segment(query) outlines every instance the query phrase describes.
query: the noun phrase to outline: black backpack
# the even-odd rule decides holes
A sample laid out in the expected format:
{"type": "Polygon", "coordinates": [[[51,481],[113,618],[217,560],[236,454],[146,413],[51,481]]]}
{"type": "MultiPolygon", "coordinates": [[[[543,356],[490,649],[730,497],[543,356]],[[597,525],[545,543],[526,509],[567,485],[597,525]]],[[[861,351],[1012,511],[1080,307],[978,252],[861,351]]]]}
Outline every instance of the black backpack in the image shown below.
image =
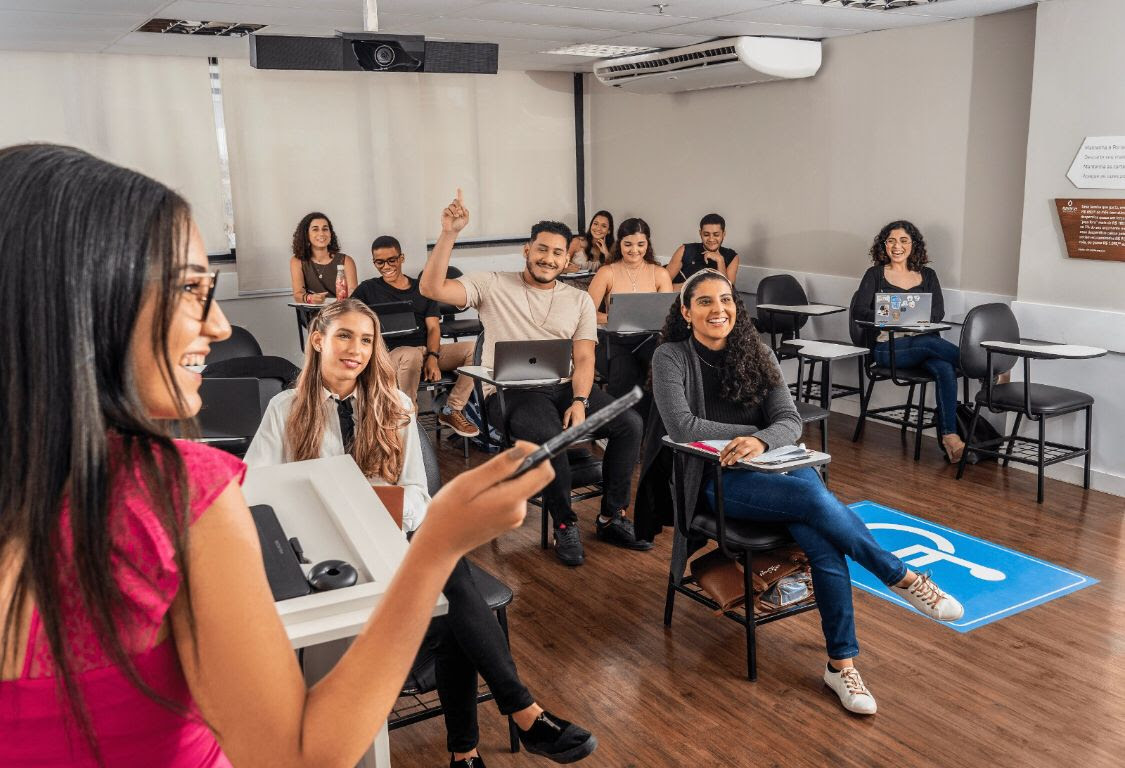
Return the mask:
{"type": "MultiPolygon", "coordinates": [[[[973,434],[969,436],[969,428],[973,418],[974,409],[970,405],[962,403],[957,406],[956,414],[957,434],[967,443],[984,443],[998,439],[1002,436],[991,423],[985,418],[983,413],[977,421],[973,434]]],[[[996,461],[996,457],[982,456],[978,455],[978,461],[996,461]]]]}

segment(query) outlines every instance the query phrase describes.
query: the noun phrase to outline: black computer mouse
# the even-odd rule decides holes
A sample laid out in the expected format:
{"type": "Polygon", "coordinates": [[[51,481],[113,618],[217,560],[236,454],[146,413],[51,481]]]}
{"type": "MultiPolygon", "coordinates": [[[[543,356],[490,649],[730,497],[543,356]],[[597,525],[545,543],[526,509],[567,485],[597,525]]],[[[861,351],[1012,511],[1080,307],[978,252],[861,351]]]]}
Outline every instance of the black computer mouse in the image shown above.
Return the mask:
{"type": "Polygon", "coordinates": [[[317,563],[309,572],[308,581],[315,591],[325,591],[352,586],[357,582],[358,576],[356,569],[347,562],[340,560],[328,560],[317,563]]]}

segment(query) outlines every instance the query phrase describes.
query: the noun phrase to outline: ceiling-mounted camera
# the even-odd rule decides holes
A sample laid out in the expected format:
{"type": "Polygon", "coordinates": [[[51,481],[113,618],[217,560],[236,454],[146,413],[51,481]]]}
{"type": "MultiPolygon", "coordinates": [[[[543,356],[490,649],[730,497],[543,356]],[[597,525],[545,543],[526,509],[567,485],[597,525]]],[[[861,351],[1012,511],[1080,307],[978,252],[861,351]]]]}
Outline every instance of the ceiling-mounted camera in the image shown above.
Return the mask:
{"type": "Polygon", "coordinates": [[[414,72],[422,69],[425,56],[425,41],[423,36],[402,36],[376,35],[368,33],[342,33],[341,36],[351,51],[357,69],[380,72],[414,72]]]}

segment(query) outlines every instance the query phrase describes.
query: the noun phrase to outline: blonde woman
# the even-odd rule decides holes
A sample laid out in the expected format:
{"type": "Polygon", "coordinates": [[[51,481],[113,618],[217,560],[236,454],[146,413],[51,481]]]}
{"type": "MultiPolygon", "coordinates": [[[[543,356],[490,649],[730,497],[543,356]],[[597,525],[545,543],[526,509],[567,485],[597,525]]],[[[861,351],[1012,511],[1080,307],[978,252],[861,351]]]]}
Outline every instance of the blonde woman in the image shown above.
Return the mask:
{"type": "MultiPolygon", "coordinates": [[[[366,304],[352,298],[324,308],[311,323],[305,364],[295,388],[274,397],[244,460],[253,467],[350,453],[373,486],[398,486],[403,488],[402,526],[409,534],[423,521],[429,501],[421,449],[410,398],[396,387],[395,368],[379,335],[378,318],[366,304]]],[[[502,715],[511,715],[517,724],[521,741],[527,750],[558,762],[573,762],[593,752],[597,739],[584,729],[548,713],[537,704],[519,678],[501,628],[477,588],[466,562],[460,559],[442,590],[449,602],[448,615],[433,619],[426,640],[435,646],[438,695],[443,703],[451,768],[484,768],[479,754],[476,704],[478,672],[488,683],[502,715]]]]}

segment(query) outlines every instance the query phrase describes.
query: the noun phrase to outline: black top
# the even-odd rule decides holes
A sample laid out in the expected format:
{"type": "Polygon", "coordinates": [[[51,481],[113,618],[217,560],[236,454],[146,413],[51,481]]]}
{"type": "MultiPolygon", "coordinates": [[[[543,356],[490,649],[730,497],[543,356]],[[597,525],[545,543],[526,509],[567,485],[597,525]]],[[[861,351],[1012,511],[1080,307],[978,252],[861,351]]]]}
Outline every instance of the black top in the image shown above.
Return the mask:
{"type": "Polygon", "coordinates": [[[396,302],[409,302],[412,306],[418,329],[415,333],[384,339],[389,349],[406,346],[425,346],[426,341],[425,319],[429,317],[440,318],[440,312],[437,302],[423,296],[420,292],[416,281],[408,277],[409,287],[405,289],[399,289],[387,284],[382,277],[367,279],[359,284],[351,297],[361,301],[373,308],[380,304],[396,302]]]}
{"type": "MultiPolygon", "coordinates": [[[[683,244],[684,249],[680,272],[672,278],[674,282],[682,282],[696,272],[709,266],[704,257],[704,249],[702,243],[696,242],[683,244]]],[[[737,255],[734,250],[721,246],[719,252],[724,261],[724,265],[728,266],[737,255]]]]}
{"type": "MultiPolygon", "coordinates": [[[[940,322],[944,317],[944,304],[941,286],[935,271],[924,265],[921,270],[922,280],[920,285],[909,289],[892,284],[886,279],[883,265],[874,265],[865,272],[851,305],[851,315],[853,319],[871,322],[875,321],[875,294],[880,293],[931,293],[931,322],[940,322]]],[[[878,332],[875,328],[864,327],[864,336],[868,347],[872,347],[875,343],[878,332]]]]}
{"type": "Polygon", "coordinates": [[[697,341],[693,336],[691,340],[692,349],[699,359],[701,376],[706,406],[706,415],[709,420],[732,424],[752,425],[761,429],[769,424],[760,406],[749,407],[745,404],[732,401],[723,397],[721,393],[721,369],[728,353],[725,349],[716,351],[709,349],[697,341]]]}

